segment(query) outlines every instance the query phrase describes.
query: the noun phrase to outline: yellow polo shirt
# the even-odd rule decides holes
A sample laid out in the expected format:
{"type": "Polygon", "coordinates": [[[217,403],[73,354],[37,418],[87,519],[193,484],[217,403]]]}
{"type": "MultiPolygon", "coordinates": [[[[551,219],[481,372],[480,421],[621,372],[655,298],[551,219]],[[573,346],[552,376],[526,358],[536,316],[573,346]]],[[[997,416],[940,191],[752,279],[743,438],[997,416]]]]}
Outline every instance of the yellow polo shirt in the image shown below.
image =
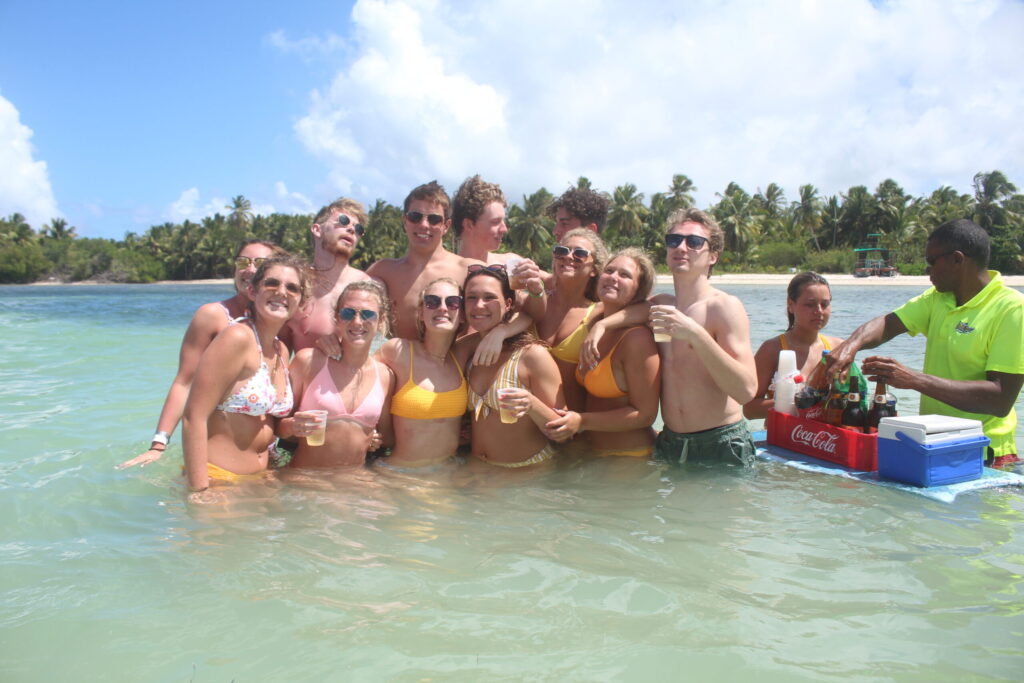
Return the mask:
{"type": "MultiPolygon", "coordinates": [[[[976,296],[961,306],[957,306],[953,293],[936,291],[933,287],[899,307],[895,312],[913,337],[922,332],[927,338],[924,372],[931,375],[956,380],[984,380],[988,371],[1024,375],[1024,294],[1004,285],[998,271],[988,271],[991,280],[976,296]]],[[[920,404],[920,414],[938,414],[980,420],[996,457],[1016,453],[1015,432],[1017,422],[1014,409],[1005,418],[962,411],[922,394],[920,404]]]]}

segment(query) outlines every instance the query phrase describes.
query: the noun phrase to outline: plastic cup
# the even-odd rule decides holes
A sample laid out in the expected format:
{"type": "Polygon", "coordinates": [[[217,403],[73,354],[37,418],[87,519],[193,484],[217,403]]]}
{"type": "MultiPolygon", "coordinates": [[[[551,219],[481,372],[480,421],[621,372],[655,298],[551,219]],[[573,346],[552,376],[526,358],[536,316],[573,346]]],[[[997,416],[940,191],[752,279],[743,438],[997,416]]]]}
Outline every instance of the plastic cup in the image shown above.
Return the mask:
{"type": "MultiPolygon", "coordinates": [[[[666,332],[658,331],[654,331],[653,337],[655,342],[658,343],[670,342],[672,340],[672,336],[666,332]]],[[[651,314],[658,310],[666,308],[670,309],[674,307],[666,306],[651,306],[651,314]]],[[[653,320],[650,324],[653,330],[653,320]]]]}
{"type": "Polygon", "coordinates": [[[513,256],[507,259],[505,263],[505,267],[509,278],[509,282],[512,289],[519,289],[523,287],[518,277],[513,277],[513,272],[519,264],[525,260],[523,257],[513,256]]]}
{"type": "Polygon", "coordinates": [[[308,410],[301,413],[309,417],[314,417],[318,419],[318,425],[317,430],[305,437],[308,446],[322,446],[325,442],[327,418],[328,411],[324,410],[308,410]]]}
{"type": "Polygon", "coordinates": [[[519,420],[512,410],[506,409],[502,403],[505,398],[513,394],[517,390],[510,388],[498,389],[499,407],[499,414],[501,423],[510,424],[515,423],[519,420]]]}

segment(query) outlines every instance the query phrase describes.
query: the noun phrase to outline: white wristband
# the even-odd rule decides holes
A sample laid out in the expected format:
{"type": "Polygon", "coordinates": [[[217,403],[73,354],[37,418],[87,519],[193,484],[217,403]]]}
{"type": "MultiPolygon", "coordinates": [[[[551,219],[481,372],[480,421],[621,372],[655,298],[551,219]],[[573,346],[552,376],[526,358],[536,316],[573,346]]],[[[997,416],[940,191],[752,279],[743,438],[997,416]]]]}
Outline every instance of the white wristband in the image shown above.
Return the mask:
{"type": "Polygon", "coordinates": [[[153,436],[150,443],[159,443],[166,446],[169,442],[170,436],[167,432],[157,431],[153,436]]]}

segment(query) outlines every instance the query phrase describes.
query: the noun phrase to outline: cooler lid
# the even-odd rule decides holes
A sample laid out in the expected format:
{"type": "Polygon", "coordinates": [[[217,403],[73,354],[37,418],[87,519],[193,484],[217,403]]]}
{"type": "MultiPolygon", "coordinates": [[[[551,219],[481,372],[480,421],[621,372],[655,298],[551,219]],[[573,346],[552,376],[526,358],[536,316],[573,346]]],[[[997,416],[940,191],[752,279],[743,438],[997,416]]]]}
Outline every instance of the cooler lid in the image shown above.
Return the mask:
{"type": "Polygon", "coordinates": [[[891,425],[897,430],[904,428],[916,430],[922,430],[927,434],[934,434],[946,432],[961,432],[966,430],[979,429],[983,426],[979,420],[939,415],[919,415],[921,416],[891,417],[882,418],[885,422],[891,425]]]}

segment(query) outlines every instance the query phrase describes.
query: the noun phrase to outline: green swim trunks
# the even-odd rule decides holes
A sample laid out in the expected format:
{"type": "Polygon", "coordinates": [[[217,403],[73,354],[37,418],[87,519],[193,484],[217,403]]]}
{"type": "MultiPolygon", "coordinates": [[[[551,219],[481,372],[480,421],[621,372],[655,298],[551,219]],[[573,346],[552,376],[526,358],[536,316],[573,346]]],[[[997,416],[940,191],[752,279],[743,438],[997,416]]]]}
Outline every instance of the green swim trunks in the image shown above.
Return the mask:
{"type": "Polygon", "coordinates": [[[657,438],[654,448],[654,454],[656,458],[677,466],[688,462],[727,462],[749,466],[755,462],[756,450],[746,419],[742,419],[736,423],[694,433],[678,433],[666,428],[661,431],[657,438]]]}

